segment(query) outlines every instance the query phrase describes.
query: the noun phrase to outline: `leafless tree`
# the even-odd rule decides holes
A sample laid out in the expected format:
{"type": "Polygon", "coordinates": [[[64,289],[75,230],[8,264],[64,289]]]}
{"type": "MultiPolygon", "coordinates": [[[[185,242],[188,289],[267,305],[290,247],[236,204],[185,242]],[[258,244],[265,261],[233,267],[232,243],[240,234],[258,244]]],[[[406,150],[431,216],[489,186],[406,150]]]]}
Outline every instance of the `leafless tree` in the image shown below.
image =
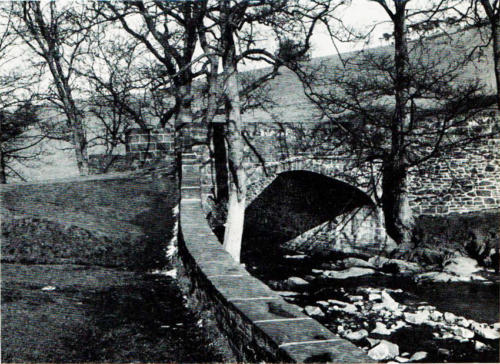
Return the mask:
{"type": "Polygon", "coordinates": [[[424,13],[421,8],[411,12],[408,6],[411,0],[373,0],[384,9],[392,26],[393,45],[382,51],[365,50],[348,58],[344,57],[334,65],[297,69],[309,98],[332,125],[336,135],[346,141],[349,151],[364,161],[377,161],[381,163],[382,194],[380,198],[384,213],[387,232],[399,244],[410,244],[414,220],[409,204],[409,178],[408,171],[454,148],[467,146],[481,138],[491,136],[493,132],[488,127],[486,118],[477,117],[490,104],[488,98],[483,97],[481,83],[476,79],[465,77],[469,58],[460,42],[444,37],[417,37],[409,42],[408,20],[417,13],[430,19],[439,12],[439,6],[444,2],[437,2],[424,13]],[[473,118],[476,127],[472,129],[466,127],[473,118]]]}

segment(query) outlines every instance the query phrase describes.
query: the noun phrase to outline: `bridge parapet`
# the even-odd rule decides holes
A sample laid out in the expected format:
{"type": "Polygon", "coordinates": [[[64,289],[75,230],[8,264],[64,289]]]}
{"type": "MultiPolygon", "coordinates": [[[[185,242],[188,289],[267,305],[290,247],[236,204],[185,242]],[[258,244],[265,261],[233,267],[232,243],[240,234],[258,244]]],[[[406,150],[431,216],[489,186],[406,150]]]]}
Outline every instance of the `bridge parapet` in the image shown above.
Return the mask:
{"type": "Polygon", "coordinates": [[[182,171],[179,234],[178,241],[179,251],[182,261],[182,275],[187,276],[189,292],[199,306],[210,311],[220,330],[228,340],[239,361],[252,362],[262,361],[277,362],[313,362],[318,361],[341,362],[370,362],[369,357],[359,348],[334,334],[315,320],[302,313],[299,307],[285,302],[279,295],[257,279],[253,277],[225,251],[209,227],[202,208],[202,191],[200,173],[203,167],[196,155],[183,155],[182,171]]]}

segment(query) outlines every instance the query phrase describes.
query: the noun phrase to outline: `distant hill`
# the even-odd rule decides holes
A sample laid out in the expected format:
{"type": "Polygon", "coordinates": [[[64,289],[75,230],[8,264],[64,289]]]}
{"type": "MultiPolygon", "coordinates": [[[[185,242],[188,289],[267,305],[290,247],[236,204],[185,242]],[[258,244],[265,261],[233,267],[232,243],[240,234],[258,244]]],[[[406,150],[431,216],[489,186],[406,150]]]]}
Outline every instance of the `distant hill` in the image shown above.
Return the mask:
{"type": "MultiPolygon", "coordinates": [[[[270,97],[276,105],[267,112],[262,110],[253,110],[243,115],[243,122],[258,122],[273,121],[273,117],[280,122],[319,122],[318,112],[305,95],[302,84],[294,73],[283,66],[279,75],[268,83],[270,97]]],[[[448,35],[434,36],[424,42],[427,46],[435,51],[434,56],[452,60],[461,52],[472,52],[474,48],[484,43],[478,29],[474,28],[448,35]]],[[[491,54],[491,46],[482,48],[481,56],[476,56],[473,62],[468,63],[461,73],[463,79],[478,77],[485,85],[488,93],[496,92],[493,60],[491,54]]],[[[323,72],[331,70],[341,65],[340,57],[348,59],[356,56],[360,52],[350,52],[339,55],[316,58],[312,59],[309,64],[310,69],[319,69],[323,72]]],[[[364,51],[374,54],[393,54],[394,50],[392,44],[387,46],[368,49],[364,51]]],[[[249,72],[257,76],[264,74],[270,68],[265,68],[249,72]]]]}

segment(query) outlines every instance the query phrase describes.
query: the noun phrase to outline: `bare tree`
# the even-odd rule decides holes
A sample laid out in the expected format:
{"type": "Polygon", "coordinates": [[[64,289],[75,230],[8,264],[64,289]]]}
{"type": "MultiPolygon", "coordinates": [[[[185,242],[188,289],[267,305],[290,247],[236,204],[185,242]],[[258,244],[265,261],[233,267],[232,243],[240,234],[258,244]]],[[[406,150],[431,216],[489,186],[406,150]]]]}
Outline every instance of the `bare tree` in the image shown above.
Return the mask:
{"type": "Polygon", "coordinates": [[[209,61],[207,76],[208,85],[206,115],[205,119],[209,122],[213,120],[222,102],[225,116],[225,125],[213,125],[213,140],[217,182],[218,202],[223,204],[228,201],[227,215],[224,239],[224,247],[239,262],[246,196],[246,179],[243,163],[243,148],[245,143],[251,142],[242,135],[242,99],[248,99],[254,91],[262,88],[264,84],[279,74],[279,68],[288,62],[297,61],[304,57],[310,46],[310,40],[315,25],[320,17],[327,12],[332,2],[312,2],[312,6],[305,6],[299,1],[253,2],[245,2],[225,0],[204,2],[205,20],[199,29],[200,43],[209,61]],[[272,67],[242,85],[242,78],[238,68],[241,63],[249,61],[265,62],[272,67]],[[258,38],[265,33],[273,36],[266,40],[277,48],[276,52],[270,51],[258,38]],[[288,47],[288,54],[284,50],[294,37],[294,47],[288,47]],[[222,64],[222,73],[218,76],[219,64],[222,64]]]}
{"type": "MultiPolygon", "coordinates": [[[[409,170],[454,148],[467,146],[479,139],[492,135],[487,125],[487,118],[479,118],[478,113],[484,110],[489,101],[481,97],[481,86],[477,80],[464,77],[464,70],[470,59],[462,47],[445,37],[428,39],[424,37],[408,42],[408,20],[413,14],[407,7],[410,0],[392,1],[374,0],[384,9],[392,25],[394,42],[393,49],[388,48],[384,51],[362,51],[349,58],[344,57],[334,65],[323,66],[318,69],[298,70],[308,96],[332,124],[337,135],[348,143],[350,151],[365,161],[381,161],[382,192],[381,201],[388,234],[399,244],[410,244],[414,221],[409,202],[409,170]],[[472,130],[466,126],[473,118],[477,126],[472,130]],[[434,52],[437,47],[441,52],[434,52]]],[[[427,16],[437,14],[439,4],[428,10],[427,16]]],[[[419,9],[419,14],[425,14],[419,9]]]]}
{"type": "Polygon", "coordinates": [[[27,46],[38,56],[43,60],[42,66],[48,66],[55,90],[55,102],[63,111],[72,135],[71,139],[75,153],[78,168],[81,175],[88,175],[88,166],[87,143],[81,112],[75,100],[74,90],[75,66],[79,59],[86,50],[88,33],[91,31],[91,27],[83,23],[86,18],[74,4],[70,6],[63,6],[56,2],[51,1],[43,4],[37,1],[30,1],[17,4],[13,4],[13,10],[19,21],[16,25],[17,34],[22,38],[27,46]]]}

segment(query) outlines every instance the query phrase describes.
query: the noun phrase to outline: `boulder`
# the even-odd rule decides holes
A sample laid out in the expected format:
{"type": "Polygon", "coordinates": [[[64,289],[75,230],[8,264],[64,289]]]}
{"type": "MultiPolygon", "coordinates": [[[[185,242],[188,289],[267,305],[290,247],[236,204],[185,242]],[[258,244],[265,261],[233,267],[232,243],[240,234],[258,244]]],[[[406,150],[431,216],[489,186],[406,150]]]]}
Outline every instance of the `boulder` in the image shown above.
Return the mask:
{"type": "Polygon", "coordinates": [[[348,332],[344,334],[344,336],[347,340],[352,341],[356,341],[354,342],[360,341],[368,337],[368,331],[364,329],[363,329],[356,331],[352,332],[348,332]]]}
{"type": "Polygon", "coordinates": [[[381,340],[381,342],[372,348],[368,352],[368,356],[375,360],[389,360],[394,358],[399,355],[399,347],[395,344],[385,340],[381,340]]]}
{"type": "Polygon", "coordinates": [[[419,361],[423,360],[427,357],[428,353],[424,351],[417,351],[419,352],[415,352],[410,358],[410,361],[414,362],[415,361],[419,361]]]}
{"type": "Polygon", "coordinates": [[[423,269],[422,268],[419,264],[413,262],[409,262],[404,260],[398,259],[389,259],[382,265],[382,269],[388,271],[392,272],[409,273],[419,272],[423,269]]]}
{"type": "Polygon", "coordinates": [[[446,322],[450,324],[454,324],[456,322],[457,318],[457,316],[452,313],[448,312],[445,312],[444,314],[444,318],[446,322]]]}
{"type": "Polygon", "coordinates": [[[470,339],[474,337],[474,332],[466,328],[465,328],[458,326],[454,326],[452,329],[454,334],[461,337],[465,339],[470,339]]]}
{"type": "Polygon", "coordinates": [[[373,334],[377,334],[386,336],[391,334],[393,330],[389,330],[386,326],[386,325],[381,322],[376,322],[376,327],[370,332],[373,334]]]}
{"type": "Polygon", "coordinates": [[[381,268],[384,264],[390,260],[391,259],[381,256],[374,256],[368,259],[368,263],[369,263],[376,267],[381,268]]]}
{"type": "Polygon", "coordinates": [[[480,270],[480,269],[476,260],[471,258],[465,257],[454,257],[447,260],[443,263],[443,271],[449,273],[454,274],[460,276],[469,276],[474,273],[480,270]]]}
{"type": "Polygon", "coordinates": [[[329,304],[329,302],[328,301],[320,300],[321,301],[317,301],[316,304],[317,304],[323,308],[325,309],[328,308],[329,304]]]}
{"type": "Polygon", "coordinates": [[[442,313],[439,311],[433,311],[432,313],[431,311],[430,318],[434,321],[439,321],[443,319],[443,313],[442,313]]]}
{"type": "Polygon", "coordinates": [[[398,309],[398,304],[386,291],[382,291],[380,296],[382,301],[381,303],[374,304],[372,308],[377,311],[380,310],[385,309],[389,311],[394,311],[398,309]]]}
{"type": "Polygon", "coordinates": [[[317,317],[324,317],[325,315],[323,311],[319,307],[315,306],[306,306],[304,310],[307,315],[317,317]]]}
{"type": "Polygon", "coordinates": [[[362,259],[353,257],[349,257],[341,261],[341,265],[346,268],[357,267],[371,268],[375,268],[375,266],[367,261],[362,259]]]}
{"type": "Polygon", "coordinates": [[[411,313],[405,312],[404,314],[404,318],[406,322],[413,324],[419,325],[428,322],[430,318],[430,315],[428,311],[418,311],[415,313],[411,313]]]}
{"type": "Polygon", "coordinates": [[[471,280],[471,276],[459,276],[446,272],[431,271],[431,272],[424,273],[416,275],[414,279],[418,282],[426,282],[430,281],[431,282],[467,282],[471,280]]]}
{"type": "Polygon", "coordinates": [[[327,301],[331,304],[330,309],[334,311],[338,311],[353,314],[358,312],[356,306],[352,304],[340,301],[334,300],[329,300],[327,301]]]}
{"type": "Polygon", "coordinates": [[[471,323],[471,327],[474,332],[478,335],[486,339],[492,340],[496,340],[500,339],[500,334],[498,330],[494,328],[490,327],[486,324],[480,324],[473,322],[475,323],[471,323]]]}
{"type": "Polygon", "coordinates": [[[308,286],[310,284],[307,281],[299,277],[291,277],[287,279],[286,284],[289,290],[290,289],[292,290],[297,289],[302,289],[308,286]]]}
{"type": "Polygon", "coordinates": [[[376,270],[369,268],[352,267],[350,268],[339,271],[332,270],[328,271],[324,271],[322,275],[326,278],[335,279],[346,279],[354,277],[358,277],[368,275],[374,274],[376,270]]]}

